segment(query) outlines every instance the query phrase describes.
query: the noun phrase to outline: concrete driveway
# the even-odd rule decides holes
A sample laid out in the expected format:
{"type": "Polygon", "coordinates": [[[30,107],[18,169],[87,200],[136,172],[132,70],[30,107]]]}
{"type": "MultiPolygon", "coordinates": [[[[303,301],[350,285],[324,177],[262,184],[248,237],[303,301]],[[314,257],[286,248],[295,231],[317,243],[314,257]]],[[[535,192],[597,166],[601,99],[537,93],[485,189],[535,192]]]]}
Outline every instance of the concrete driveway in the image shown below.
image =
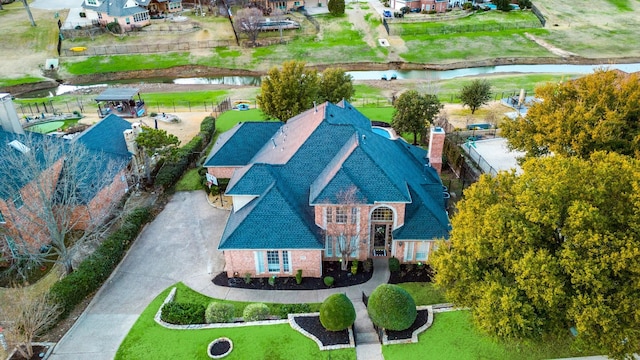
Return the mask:
{"type": "Polygon", "coordinates": [[[113,359],[118,348],[128,332],[140,314],[159,293],[171,285],[179,281],[199,283],[209,281],[213,275],[223,270],[224,264],[222,253],[216,250],[226,222],[229,212],[211,207],[206,200],[206,194],[202,191],[176,193],[155,220],[144,229],[129,251],[125,258],[93,299],[88,307],[72,327],[56,346],[50,359],[55,360],[68,360],[83,359],[101,360],[113,359]]]}

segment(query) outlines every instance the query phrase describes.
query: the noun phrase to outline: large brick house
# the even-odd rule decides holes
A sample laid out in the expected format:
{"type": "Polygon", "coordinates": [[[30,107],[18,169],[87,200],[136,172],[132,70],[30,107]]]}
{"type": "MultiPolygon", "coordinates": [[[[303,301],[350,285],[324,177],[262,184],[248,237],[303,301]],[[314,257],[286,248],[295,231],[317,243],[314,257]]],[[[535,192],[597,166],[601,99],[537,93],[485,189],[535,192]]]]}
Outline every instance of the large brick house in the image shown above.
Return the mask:
{"type": "Polygon", "coordinates": [[[396,10],[400,10],[404,7],[408,7],[412,9],[420,9],[420,11],[434,12],[439,13],[444,13],[453,4],[450,4],[450,0],[392,0],[391,7],[396,10]]]}
{"type": "Polygon", "coordinates": [[[9,261],[25,253],[38,251],[49,244],[45,219],[39,219],[47,214],[39,211],[43,200],[55,204],[65,192],[73,191],[72,211],[62,215],[60,221],[77,230],[84,230],[96,219],[100,219],[128,192],[127,171],[133,156],[128,150],[123,132],[132,127],[130,123],[114,115],[106,117],[73,140],[68,140],[35,133],[17,134],[10,131],[0,130],[0,176],[2,176],[0,191],[0,257],[9,261]],[[83,144],[86,149],[85,157],[78,160],[78,165],[70,165],[74,160],[68,159],[66,151],[71,147],[72,142],[83,144]],[[82,182],[69,185],[65,183],[65,171],[70,167],[82,172],[84,176],[72,178],[82,182]],[[23,155],[25,163],[39,163],[39,165],[25,165],[26,172],[15,169],[18,161],[7,158],[18,159],[23,155]],[[101,181],[95,180],[106,174],[110,174],[108,179],[101,181]],[[36,167],[40,171],[33,171],[36,167]]]}
{"type": "Polygon", "coordinates": [[[129,31],[135,27],[139,28],[150,24],[150,14],[147,8],[139,5],[139,2],[132,0],[84,0],[82,4],[86,18],[90,20],[94,20],[103,25],[115,22],[119,24],[122,31],[129,31]]]}
{"type": "MultiPolygon", "coordinates": [[[[290,276],[301,268],[304,276],[319,277],[322,273],[322,261],[340,259],[346,242],[351,242],[348,258],[363,260],[375,256],[394,256],[404,262],[428,262],[437,239],[447,239],[450,228],[442,184],[438,172],[441,161],[441,150],[431,151],[431,162],[427,152],[400,139],[392,140],[372,132],[371,122],[348,103],[344,101],[338,104],[325,103],[296,116],[284,124],[270,122],[242,123],[219,137],[205,164],[209,174],[220,178],[231,177],[225,194],[232,197],[233,206],[219,245],[224,254],[227,274],[231,276],[243,276],[249,272],[253,276],[290,276]],[[341,195],[351,192],[354,201],[345,202],[341,195]],[[350,227],[356,230],[346,235],[337,230],[350,227]]],[[[432,144],[443,144],[444,130],[432,130],[432,144]]]]}

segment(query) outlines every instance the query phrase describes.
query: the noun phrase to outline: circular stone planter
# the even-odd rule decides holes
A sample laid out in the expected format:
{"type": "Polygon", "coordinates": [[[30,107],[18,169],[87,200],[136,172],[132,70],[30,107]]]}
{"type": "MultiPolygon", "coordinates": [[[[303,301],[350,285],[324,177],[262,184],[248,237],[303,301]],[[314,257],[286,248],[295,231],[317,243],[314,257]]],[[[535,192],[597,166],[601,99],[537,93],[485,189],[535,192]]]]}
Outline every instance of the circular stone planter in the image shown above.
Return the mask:
{"type": "Polygon", "coordinates": [[[225,337],[220,338],[216,339],[209,344],[207,352],[210,358],[214,359],[218,359],[223,358],[229,354],[233,349],[233,344],[230,339],[225,337]]]}

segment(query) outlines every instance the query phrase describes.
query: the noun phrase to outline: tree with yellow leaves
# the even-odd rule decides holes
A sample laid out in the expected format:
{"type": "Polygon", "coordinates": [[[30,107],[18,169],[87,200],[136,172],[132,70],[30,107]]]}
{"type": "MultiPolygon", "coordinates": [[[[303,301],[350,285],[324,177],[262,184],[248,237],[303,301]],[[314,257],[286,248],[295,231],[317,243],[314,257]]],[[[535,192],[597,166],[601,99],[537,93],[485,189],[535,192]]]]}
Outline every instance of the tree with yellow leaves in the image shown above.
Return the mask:
{"type": "Polygon", "coordinates": [[[587,158],[557,156],[532,159],[524,163],[522,175],[504,172],[492,177],[486,175],[465,191],[465,198],[457,204],[458,212],[452,219],[452,230],[449,246],[441,246],[432,259],[437,284],[443,286],[449,298],[458,306],[470,307],[477,325],[486,332],[502,338],[534,338],[549,334],[568,333],[570,326],[578,330],[578,338],[615,358],[627,358],[640,349],[640,225],[640,161],[614,153],[597,152],[587,158]]]}

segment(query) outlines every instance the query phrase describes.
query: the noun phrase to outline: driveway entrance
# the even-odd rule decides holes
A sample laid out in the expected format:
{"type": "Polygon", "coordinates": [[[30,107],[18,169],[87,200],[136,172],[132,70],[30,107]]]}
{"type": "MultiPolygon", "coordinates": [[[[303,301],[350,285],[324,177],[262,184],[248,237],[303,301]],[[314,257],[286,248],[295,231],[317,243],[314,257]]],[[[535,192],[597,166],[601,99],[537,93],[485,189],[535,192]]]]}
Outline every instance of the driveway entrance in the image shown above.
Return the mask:
{"type": "Polygon", "coordinates": [[[113,359],[119,346],[140,314],[159,293],[171,285],[179,281],[190,282],[202,279],[201,283],[210,283],[210,278],[224,269],[224,260],[221,252],[216,251],[229,212],[211,207],[208,203],[204,191],[179,192],[174,195],[164,209],[153,222],[146,226],[121,263],[93,299],[85,311],[56,346],[50,359],[55,360],[109,360],[113,359]]]}

